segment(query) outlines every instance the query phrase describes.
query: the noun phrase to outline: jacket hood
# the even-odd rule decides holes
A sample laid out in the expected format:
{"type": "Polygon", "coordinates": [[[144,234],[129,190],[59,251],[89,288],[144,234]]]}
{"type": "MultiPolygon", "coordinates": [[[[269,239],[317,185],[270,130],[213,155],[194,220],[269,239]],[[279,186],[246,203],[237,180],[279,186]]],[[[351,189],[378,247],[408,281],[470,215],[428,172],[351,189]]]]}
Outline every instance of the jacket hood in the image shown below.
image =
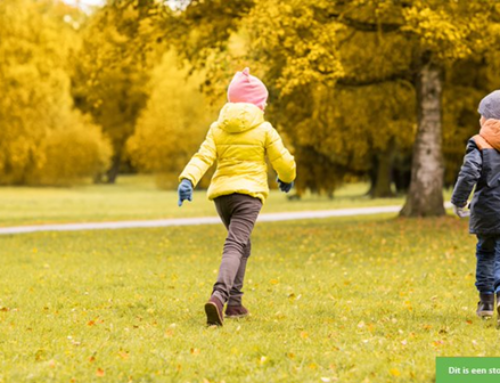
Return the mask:
{"type": "Polygon", "coordinates": [[[500,120],[488,119],[483,124],[480,130],[480,136],[484,138],[492,147],[499,151],[500,151],[500,120]]]}
{"type": "Polygon", "coordinates": [[[218,127],[227,132],[232,133],[237,133],[249,130],[258,126],[264,122],[264,113],[260,108],[252,104],[246,103],[227,103],[221,110],[217,123],[218,123],[218,127]]]}

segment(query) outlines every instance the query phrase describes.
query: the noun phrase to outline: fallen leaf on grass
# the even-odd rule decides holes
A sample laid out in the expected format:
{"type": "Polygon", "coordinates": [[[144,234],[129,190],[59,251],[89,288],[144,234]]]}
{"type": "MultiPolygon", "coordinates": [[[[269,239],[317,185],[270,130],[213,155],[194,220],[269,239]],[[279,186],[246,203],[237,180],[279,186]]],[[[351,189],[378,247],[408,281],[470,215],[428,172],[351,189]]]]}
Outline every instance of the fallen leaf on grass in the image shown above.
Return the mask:
{"type": "Polygon", "coordinates": [[[165,332],[165,337],[172,337],[174,334],[174,330],[172,329],[167,329],[165,332]]]}
{"type": "Polygon", "coordinates": [[[118,356],[123,359],[126,360],[124,359],[128,359],[129,355],[130,354],[124,351],[120,351],[119,353],[118,351],[118,356]]]}
{"type": "Polygon", "coordinates": [[[99,323],[103,323],[104,321],[102,320],[98,321],[98,319],[99,317],[96,318],[91,320],[86,324],[89,326],[93,326],[99,323]]]}
{"type": "Polygon", "coordinates": [[[42,349],[40,349],[36,351],[35,356],[35,360],[39,361],[43,360],[46,353],[46,350],[42,349]]]}
{"type": "Polygon", "coordinates": [[[401,376],[401,372],[397,369],[395,368],[391,368],[393,369],[389,369],[391,370],[389,371],[391,375],[397,377],[401,376]]]}

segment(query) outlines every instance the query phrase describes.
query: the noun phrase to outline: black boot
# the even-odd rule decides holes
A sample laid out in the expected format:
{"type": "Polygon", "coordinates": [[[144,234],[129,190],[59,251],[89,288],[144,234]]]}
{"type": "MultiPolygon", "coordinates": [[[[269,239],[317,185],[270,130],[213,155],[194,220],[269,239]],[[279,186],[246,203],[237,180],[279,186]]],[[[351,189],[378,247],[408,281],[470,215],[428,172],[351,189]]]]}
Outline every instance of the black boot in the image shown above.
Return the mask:
{"type": "MultiPolygon", "coordinates": [[[[487,294],[479,293],[480,301],[478,302],[477,315],[482,318],[490,318],[493,316],[494,310],[494,299],[495,295],[493,294],[487,294]]],[[[500,307],[497,307],[497,310],[500,314],[500,307]]],[[[498,293],[497,296],[498,298],[498,293]]]]}

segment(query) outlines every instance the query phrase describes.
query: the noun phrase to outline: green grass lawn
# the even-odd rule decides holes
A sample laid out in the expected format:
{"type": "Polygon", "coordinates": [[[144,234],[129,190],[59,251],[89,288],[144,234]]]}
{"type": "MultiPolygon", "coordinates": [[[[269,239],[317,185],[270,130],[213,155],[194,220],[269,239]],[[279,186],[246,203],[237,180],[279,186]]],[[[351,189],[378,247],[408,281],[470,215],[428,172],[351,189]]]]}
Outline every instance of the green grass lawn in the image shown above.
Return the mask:
{"type": "MultiPolygon", "coordinates": [[[[4,187],[0,188],[0,226],[9,226],[48,223],[159,219],[166,218],[211,216],[216,215],[213,203],[207,200],[205,191],[195,191],[193,203],[186,202],[182,208],[177,207],[177,193],[173,191],[162,191],[157,188],[153,177],[143,176],[121,176],[115,185],[88,185],[70,188],[44,188],[4,187]]],[[[301,201],[289,201],[284,193],[273,190],[262,212],[278,212],[289,211],[335,209],[353,207],[390,205],[403,205],[405,198],[372,199],[365,195],[369,185],[363,184],[348,185],[336,191],[334,199],[312,195],[305,195],[301,201]]],[[[444,196],[449,199],[449,190],[444,196]]]]}
{"type": "Polygon", "coordinates": [[[375,383],[386,382],[434,382],[435,356],[498,356],[497,333],[494,321],[482,321],[475,317],[476,292],[474,286],[474,238],[467,235],[466,222],[451,217],[423,220],[395,220],[377,216],[258,224],[253,235],[253,253],[248,265],[244,302],[252,316],[242,320],[226,320],[224,328],[206,328],[203,308],[215,279],[225,233],[222,225],[139,230],[47,233],[0,237],[0,256],[3,273],[0,284],[0,382],[311,382],[375,383]]]}

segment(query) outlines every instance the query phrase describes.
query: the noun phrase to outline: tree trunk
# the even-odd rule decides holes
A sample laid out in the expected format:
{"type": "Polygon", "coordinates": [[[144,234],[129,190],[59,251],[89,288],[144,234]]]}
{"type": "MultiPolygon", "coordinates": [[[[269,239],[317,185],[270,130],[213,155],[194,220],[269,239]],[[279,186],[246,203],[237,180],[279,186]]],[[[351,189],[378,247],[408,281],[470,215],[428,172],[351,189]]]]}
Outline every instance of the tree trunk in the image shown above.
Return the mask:
{"type": "Polygon", "coordinates": [[[403,155],[401,153],[397,153],[395,157],[393,162],[392,177],[396,190],[396,195],[402,195],[407,194],[410,186],[411,180],[411,169],[412,157],[403,155]]]}
{"type": "Polygon", "coordinates": [[[393,152],[393,148],[388,148],[386,151],[377,155],[377,172],[376,181],[372,191],[372,198],[389,198],[394,196],[394,194],[391,187],[392,183],[392,174],[393,152]]]}
{"type": "Polygon", "coordinates": [[[441,95],[442,87],[440,69],[429,63],[422,66],[418,75],[417,82],[418,126],[417,135],[413,149],[412,173],[409,193],[405,204],[400,213],[401,216],[414,217],[441,216],[445,214],[443,195],[443,170],[442,147],[441,104],[441,95]]]}
{"type": "Polygon", "coordinates": [[[373,197],[375,188],[376,187],[377,179],[378,160],[377,156],[373,156],[372,161],[373,166],[368,170],[368,175],[370,184],[369,189],[366,194],[366,196],[373,197]]]}
{"type": "Polygon", "coordinates": [[[112,157],[112,161],[111,166],[107,171],[106,173],[107,177],[107,183],[110,184],[115,184],[117,178],[119,173],[121,162],[121,155],[117,154],[116,154],[112,157]]]}

